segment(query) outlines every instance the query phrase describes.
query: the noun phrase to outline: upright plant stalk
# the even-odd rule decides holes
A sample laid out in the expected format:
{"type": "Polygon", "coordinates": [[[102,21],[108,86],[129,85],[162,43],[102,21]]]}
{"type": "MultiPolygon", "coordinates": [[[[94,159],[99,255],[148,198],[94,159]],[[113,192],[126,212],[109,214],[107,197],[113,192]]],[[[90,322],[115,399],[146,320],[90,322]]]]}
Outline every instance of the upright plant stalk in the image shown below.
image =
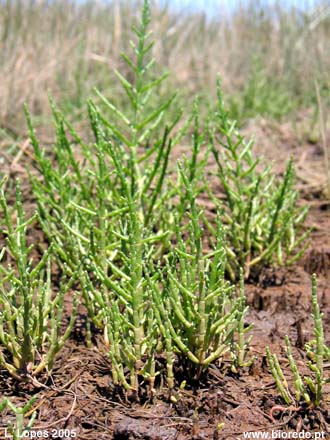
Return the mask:
{"type": "Polygon", "coordinates": [[[109,343],[109,354],[112,364],[112,376],[115,383],[123,386],[127,391],[131,391],[138,397],[140,380],[141,376],[149,381],[151,394],[153,390],[156,371],[154,358],[159,339],[153,311],[150,307],[150,296],[147,289],[145,275],[148,265],[149,251],[158,237],[150,234],[144,227],[144,221],[139,214],[138,196],[131,193],[131,188],[125,177],[123,166],[120,156],[114,147],[109,143],[110,153],[112,157],[120,187],[123,201],[127,208],[127,212],[123,213],[119,224],[112,232],[120,239],[120,244],[117,248],[117,256],[119,264],[114,264],[107,258],[107,270],[105,271],[97,249],[91,248],[89,269],[102,284],[100,295],[95,291],[98,296],[103,313],[106,339],[109,343]],[[128,368],[128,375],[125,374],[125,368],[128,368]]]}
{"type": "MultiPolygon", "coordinates": [[[[127,78],[116,72],[127,99],[127,104],[123,110],[102,93],[96,90],[97,99],[88,101],[88,114],[95,140],[94,144],[86,144],[50,98],[56,135],[56,140],[52,149],[53,157],[41,146],[34,129],[30,115],[26,108],[26,116],[37,168],[43,179],[31,175],[31,181],[38,207],[38,219],[47,238],[53,241],[53,251],[61,268],[72,274],[82,261],[86,270],[79,273],[78,277],[89,316],[97,326],[104,326],[104,314],[102,308],[102,296],[98,290],[96,275],[89,272],[90,254],[100,272],[106,274],[116,267],[120,272],[125,264],[121,250],[122,240],[117,227],[121,219],[130,210],[123,180],[128,188],[142,227],[157,231],[152,240],[161,243],[156,254],[161,254],[167,248],[172,230],[169,226],[171,215],[167,202],[174,197],[175,190],[167,184],[167,171],[172,147],[178,143],[190,125],[191,117],[174,133],[175,128],[181,116],[181,111],[174,112],[174,116],[169,116],[176,93],[163,100],[159,98],[159,87],[168,75],[157,76],[153,69],[155,62],[151,54],[154,42],[149,31],[150,19],[150,3],[144,0],[141,19],[133,31],[136,38],[131,44],[133,55],[121,54],[132,73],[127,78]]],[[[102,285],[103,294],[107,296],[109,287],[102,285]]]]}
{"type": "Polygon", "coordinates": [[[224,242],[224,234],[220,218],[217,223],[217,242],[215,248],[209,254],[203,255],[202,248],[202,228],[200,224],[202,217],[196,206],[193,192],[188,174],[179,162],[179,171],[185,190],[190,209],[188,227],[188,237],[183,238],[179,222],[176,223],[176,246],[168,258],[166,266],[166,272],[162,277],[164,292],[160,292],[155,281],[153,288],[155,307],[164,323],[162,329],[163,337],[172,340],[171,344],[175,346],[179,357],[187,366],[192,376],[198,379],[202,373],[213,362],[220,358],[231,349],[241,318],[238,305],[239,299],[234,296],[234,287],[224,280],[226,257],[224,242]]]}
{"type": "Polygon", "coordinates": [[[292,397],[288,389],[286,380],[284,377],[284,375],[279,363],[276,355],[270,352],[269,347],[266,347],[266,351],[267,359],[269,366],[271,372],[275,380],[278,389],[280,393],[286,404],[290,405],[292,403],[292,397]]]}
{"type": "Polygon", "coordinates": [[[6,235],[7,247],[3,248],[0,254],[2,260],[5,254],[12,260],[12,265],[0,265],[0,342],[3,348],[0,347],[0,364],[8,370],[14,377],[18,379],[29,374],[35,375],[46,368],[50,371],[53,365],[55,355],[62,347],[69,336],[75,322],[77,301],[75,296],[71,318],[65,333],[61,336],[60,331],[64,304],[63,303],[65,293],[71,288],[78,272],[68,282],[62,282],[57,296],[53,299],[52,295],[50,271],[50,260],[51,246],[43,255],[39,263],[33,267],[33,261],[30,256],[33,246],[28,246],[26,239],[27,227],[37,219],[35,215],[26,220],[23,210],[20,183],[16,180],[16,200],[14,212],[10,212],[3,190],[0,195],[0,205],[3,216],[2,233],[6,235]],[[16,217],[16,225],[13,220],[13,213],[16,217]]]}
{"type": "Polygon", "coordinates": [[[316,275],[312,276],[312,301],[314,328],[315,339],[306,345],[306,351],[308,356],[313,359],[307,364],[312,374],[302,379],[292,353],[290,341],[287,335],[285,338],[287,356],[294,380],[296,403],[289,392],[287,385],[283,387],[284,376],[277,357],[275,354],[271,354],[267,347],[267,357],[271,371],[276,381],[277,386],[283,398],[287,404],[299,403],[302,398],[310,406],[314,408],[322,405],[323,393],[323,389],[325,384],[330,382],[330,379],[324,378],[324,359],[327,347],[325,345],[322,318],[317,298],[317,290],[316,275]]]}
{"type": "Polygon", "coordinates": [[[237,341],[234,342],[233,347],[231,353],[233,361],[232,370],[237,373],[237,368],[248,367],[252,365],[254,361],[254,356],[247,360],[247,355],[249,350],[249,346],[252,338],[252,335],[246,339],[246,334],[252,330],[253,325],[245,326],[244,319],[248,309],[246,305],[246,299],[244,289],[244,277],[242,269],[240,272],[239,291],[239,300],[237,306],[238,312],[238,320],[239,318],[237,333],[237,341]]]}
{"type": "Polygon", "coordinates": [[[95,106],[102,122],[112,136],[113,140],[118,139],[125,148],[128,156],[126,172],[130,187],[131,194],[138,196],[137,205],[146,227],[151,219],[151,211],[158,206],[158,196],[160,196],[165,183],[165,174],[168,163],[169,154],[173,145],[178,142],[186,130],[185,126],[171,142],[169,138],[170,133],[181,116],[180,111],[172,122],[166,123],[165,118],[176,96],[176,92],[161,103],[154,104],[157,91],[161,83],[168,77],[168,72],[155,79],[152,72],[155,62],[151,55],[152,48],[154,44],[149,31],[150,19],[150,7],[149,0],[144,0],[140,22],[133,30],[137,41],[131,43],[134,54],[133,58],[123,52],[122,56],[133,75],[132,81],[127,79],[117,71],[115,72],[121,83],[130,105],[128,110],[123,111],[96,89],[97,94],[104,106],[112,116],[111,121],[103,116],[101,110],[95,106]],[[164,132],[160,137],[158,132],[164,132]],[[148,149],[143,148],[147,144],[148,149]],[[116,123],[112,122],[115,118],[116,123]],[[165,127],[164,131],[161,126],[165,127]]]}
{"type": "MultiPolygon", "coordinates": [[[[208,189],[205,179],[205,169],[209,158],[210,148],[203,149],[206,137],[207,128],[201,128],[199,100],[196,97],[191,115],[192,123],[192,131],[191,143],[192,141],[191,156],[183,158],[184,167],[187,171],[187,178],[190,184],[190,187],[194,198],[197,199],[202,192],[208,189]]],[[[180,202],[173,207],[178,213],[180,223],[184,218],[186,214],[186,210],[190,208],[184,183],[181,175],[179,172],[176,185],[179,189],[180,202]]],[[[207,126],[208,121],[206,121],[207,126]]]]}
{"type": "Polygon", "coordinates": [[[252,152],[253,141],[246,142],[237,127],[236,121],[231,121],[224,105],[220,79],[217,84],[217,108],[214,127],[210,132],[210,139],[211,149],[217,165],[217,171],[225,197],[219,207],[221,211],[228,241],[228,247],[229,263],[226,269],[232,279],[238,278],[239,268],[243,266],[245,278],[249,278],[252,270],[256,276],[263,265],[291,264],[301,257],[308,244],[306,240],[309,232],[300,232],[307,213],[307,208],[297,208],[297,193],[293,188],[295,180],[293,164],[293,157],[289,161],[282,181],[276,181],[270,166],[260,169],[259,159],[254,158],[252,152]]]}
{"type": "Polygon", "coordinates": [[[164,341],[161,347],[165,350],[167,374],[167,383],[170,393],[171,393],[175,385],[174,369],[175,359],[175,349],[171,331],[168,325],[169,317],[166,309],[163,307],[162,298],[163,293],[159,284],[159,276],[161,275],[162,271],[160,267],[156,268],[152,266],[152,268],[157,275],[155,278],[151,277],[147,274],[148,285],[152,296],[151,306],[154,314],[156,323],[160,333],[164,341]]]}
{"type": "Polygon", "coordinates": [[[322,317],[318,303],[317,296],[317,286],[316,275],[314,274],[312,278],[312,305],[314,325],[314,331],[316,343],[315,350],[315,362],[313,363],[309,362],[309,366],[315,375],[315,383],[312,382],[310,378],[306,378],[307,383],[311,390],[315,395],[315,405],[318,406],[320,405],[322,398],[324,379],[323,373],[324,353],[324,346],[325,344],[322,317]]]}
{"type": "Polygon", "coordinates": [[[288,361],[289,359],[290,368],[292,372],[294,378],[294,382],[295,392],[297,402],[299,402],[302,396],[309,405],[311,401],[307,391],[305,387],[297,366],[293,356],[292,354],[290,341],[287,335],[285,337],[286,350],[288,361]]]}
{"type": "MultiPolygon", "coordinates": [[[[144,330],[143,323],[145,310],[143,308],[144,303],[143,292],[143,287],[142,283],[143,279],[142,267],[143,263],[142,248],[142,235],[141,226],[137,218],[136,204],[130,203],[130,209],[131,233],[129,238],[130,252],[132,260],[131,271],[132,269],[130,283],[132,295],[133,326],[134,330],[134,351],[136,356],[135,369],[137,373],[141,367],[140,363],[142,359],[142,345],[144,337],[144,330]]],[[[135,380],[134,388],[137,388],[137,384],[135,380]]]]}

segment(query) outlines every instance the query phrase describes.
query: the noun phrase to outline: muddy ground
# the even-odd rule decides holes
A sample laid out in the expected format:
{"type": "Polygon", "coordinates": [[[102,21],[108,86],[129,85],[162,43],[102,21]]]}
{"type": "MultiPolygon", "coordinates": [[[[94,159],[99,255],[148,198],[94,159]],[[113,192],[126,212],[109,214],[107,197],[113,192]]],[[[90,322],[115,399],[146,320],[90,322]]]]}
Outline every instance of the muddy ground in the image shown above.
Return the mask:
{"type": "MultiPolygon", "coordinates": [[[[290,269],[265,270],[257,283],[246,285],[247,300],[250,307],[246,323],[254,323],[253,336],[250,355],[256,356],[254,364],[236,374],[230,372],[226,360],[211,367],[207,376],[195,387],[188,385],[176,395],[176,403],[170,401],[167,392],[160,386],[153,402],[147,399],[138,403],[131,403],[112,386],[109,374],[110,364],[100,338],[97,334],[98,348],[87,349],[84,342],[84,321],[83,310],[70,339],[58,357],[52,375],[39,378],[40,384],[18,383],[5,372],[0,370],[0,396],[8,396],[17,404],[23,404],[33,395],[37,395],[38,399],[33,408],[38,414],[33,428],[40,436],[48,434],[48,438],[67,438],[74,435],[81,440],[111,439],[122,440],[144,439],[148,440],[237,439],[244,438],[244,432],[255,431],[309,432],[328,431],[330,436],[330,385],[325,389],[323,408],[287,407],[280,398],[265,358],[265,347],[269,346],[279,357],[282,366],[290,382],[291,377],[284,351],[284,335],[290,336],[298,366],[303,369],[306,362],[302,348],[312,335],[311,304],[311,273],[317,273],[319,303],[324,314],[324,325],[326,340],[330,344],[330,206],[325,193],[325,176],[320,145],[298,140],[290,128],[283,126],[275,129],[265,123],[258,123],[257,127],[249,127],[247,131],[257,132],[256,150],[276,160],[275,167],[278,173],[282,173],[284,160],[294,153],[296,160],[301,203],[311,206],[306,226],[312,227],[311,244],[303,259],[290,269]]],[[[4,157],[4,168],[8,175],[24,177],[25,170],[24,161],[31,159],[31,151],[27,145],[17,161],[4,157]]],[[[0,416],[0,438],[5,438],[4,426],[14,416],[6,410],[0,416]]],[[[25,186],[25,203],[28,211],[34,201],[25,186]]],[[[325,376],[330,378],[330,361],[325,367],[325,376]]],[[[40,238],[40,231],[35,232],[40,238]]],[[[211,185],[216,189],[217,183],[211,185]]]]}

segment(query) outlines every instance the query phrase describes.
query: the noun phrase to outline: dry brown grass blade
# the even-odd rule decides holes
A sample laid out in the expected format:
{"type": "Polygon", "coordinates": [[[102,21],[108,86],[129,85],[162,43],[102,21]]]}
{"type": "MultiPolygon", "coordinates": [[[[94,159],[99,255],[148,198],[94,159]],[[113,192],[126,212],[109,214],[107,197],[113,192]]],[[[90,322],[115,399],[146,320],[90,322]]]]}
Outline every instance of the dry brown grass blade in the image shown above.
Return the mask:
{"type": "Polygon", "coordinates": [[[315,81],[315,86],[318,105],[319,114],[320,128],[322,144],[323,151],[324,157],[324,163],[326,178],[326,183],[325,194],[327,198],[330,198],[330,157],[328,141],[327,136],[327,117],[326,110],[323,104],[321,96],[320,89],[318,81],[315,81]]]}

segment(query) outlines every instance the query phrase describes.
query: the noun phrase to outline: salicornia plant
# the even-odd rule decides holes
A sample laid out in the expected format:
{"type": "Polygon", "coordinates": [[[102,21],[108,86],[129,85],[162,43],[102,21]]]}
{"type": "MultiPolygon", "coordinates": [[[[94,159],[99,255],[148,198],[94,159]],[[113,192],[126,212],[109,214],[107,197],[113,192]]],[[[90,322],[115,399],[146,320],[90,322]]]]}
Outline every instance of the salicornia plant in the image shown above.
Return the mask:
{"type": "MultiPolygon", "coordinates": [[[[167,201],[173,197],[175,189],[166,182],[170,151],[183,135],[191,121],[191,116],[174,135],[174,128],[182,112],[170,119],[168,114],[175,94],[164,100],[159,99],[159,87],[168,74],[157,77],[153,71],[154,61],[151,55],[153,44],[149,30],[150,16],[149,0],[145,0],[140,23],[134,29],[136,41],[132,42],[133,56],[122,54],[132,73],[126,78],[116,71],[127,99],[123,109],[97,90],[98,102],[89,99],[88,105],[89,119],[95,140],[94,144],[86,144],[51,100],[51,104],[57,136],[53,150],[55,157],[51,157],[39,143],[28,110],[26,114],[37,167],[42,175],[42,179],[31,177],[33,189],[38,205],[38,218],[44,232],[53,245],[59,264],[65,263],[72,271],[92,253],[97,252],[97,259],[106,274],[111,264],[122,265],[118,258],[121,246],[120,236],[115,231],[122,217],[128,211],[127,200],[122,184],[124,180],[143,226],[157,232],[160,244],[158,252],[167,247],[172,214],[167,207],[167,201]]],[[[92,277],[86,282],[86,273],[79,276],[86,306],[90,315],[96,317],[100,310],[97,302],[92,299],[86,286],[96,280],[92,277]]]]}
{"type": "Polygon", "coordinates": [[[148,269],[148,260],[150,256],[147,251],[153,248],[148,244],[148,238],[144,234],[143,227],[134,202],[132,204],[128,221],[122,220],[122,246],[119,254],[123,260],[123,265],[119,268],[112,265],[107,275],[98,264],[96,259],[92,259],[91,268],[101,283],[98,294],[102,305],[105,327],[105,341],[109,347],[109,354],[112,364],[112,375],[114,384],[119,384],[138,395],[140,382],[144,379],[150,383],[150,394],[154,392],[155,370],[155,354],[160,337],[151,306],[151,297],[146,285],[145,273],[148,269]]]}
{"type": "Polygon", "coordinates": [[[168,214],[164,208],[165,177],[171,149],[179,140],[185,131],[191,119],[171,138],[170,136],[181,115],[181,110],[171,119],[168,114],[176,93],[163,101],[159,99],[158,88],[169,74],[158,76],[153,72],[155,61],[150,54],[154,43],[148,29],[150,22],[150,8],[149,1],[145,0],[140,23],[133,30],[137,41],[132,41],[133,57],[122,54],[124,60],[132,71],[128,79],[116,71],[127,99],[126,105],[122,110],[98,90],[99,104],[92,100],[88,101],[89,118],[95,139],[95,145],[86,145],[63,115],[51,101],[57,134],[57,141],[55,147],[55,168],[38,143],[28,112],[27,116],[31,139],[38,167],[43,176],[43,183],[33,180],[35,192],[41,205],[40,211],[47,220],[45,227],[52,221],[44,210],[47,202],[47,211],[54,210],[59,212],[64,222],[67,216],[70,220],[69,226],[76,230],[78,225],[80,234],[84,236],[86,227],[77,220],[77,225],[72,226],[72,214],[66,215],[66,210],[74,211],[75,216],[86,214],[90,222],[99,223],[100,229],[116,209],[123,209],[120,191],[117,186],[118,180],[113,174],[114,167],[113,160],[108,147],[110,143],[119,151],[123,165],[122,169],[132,194],[138,196],[137,207],[146,227],[156,219],[168,214]]]}
{"type": "Polygon", "coordinates": [[[37,415],[35,411],[33,412],[26,425],[25,426],[24,418],[31,412],[31,408],[36,401],[36,397],[34,395],[24,407],[18,407],[14,404],[8,398],[4,398],[0,405],[0,412],[7,408],[13,412],[15,416],[15,423],[9,422],[7,424],[7,434],[10,434],[13,440],[19,440],[29,435],[28,433],[31,429],[37,415]]]}
{"type": "MultiPolygon", "coordinates": [[[[163,102],[159,98],[157,94],[158,87],[166,78],[168,74],[156,77],[152,71],[155,61],[151,56],[151,50],[154,44],[148,29],[150,22],[150,9],[149,0],[145,0],[139,25],[133,28],[137,42],[131,41],[134,55],[131,57],[124,53],[122,55],[132,74],[132,81],[124,77],[117,71],[116,72],[128,99],[129,104],[126,110],[121,110],[97,90],[98,95],[110,113],[110,117],[105,117],[104,113],[93,104],[93,110],[101,121],[104,128],[113,143],[122,146],[122,153],[125,158],[125,172],[132,195],[138,194],[137,206],[146,226],[151,219],[151,211],[158,206],[159,202],[169,155],[173,142],[169,140],[169,134],[177,121],[170,122],[166,121],[167,111],[175,98],[175,93],[163,102]]],[[[99,131],[94,130],[96,137],[100,135],[99,131]]]]}
{"type": "Polygon", "coordinates": [[[252,330],[253,326],[252,324],[248,325],[245,325],[245,317],[247,310],[246,300],[244,286],[244,279],[243,272],[241,269],[240,273],[239,288],[239,300],[237,303],[238,315],[239,317],[237,330],[236,334],[237,334],[236,338],[233,342],[231,350],[232,364],[232,371],[237,372],[238,368],[247,367],[252,365],[254,361],[254,357],[247,359],[247,356],[249,352],[249,346],[252,338],[251,334],[246,340],[246,334],[252,330]]]}
{"type": "Polygon", "coordinates": [[[148,263],[154,250],[152,242],[157,241],[158,236],[152,235],[145,226],[139,211],[139,196],[131,193],[131,189],[124,175],[119,158],[112,151],[118,177],[121,182],[122,196],[127,208],[127,212],[122,213],[121,220],[113,232],[119,242],[117,249],[116,262],[112,262],[110,257],[101,258],[92,236],[90,254],[85,262],[86,270],[86,287],[100,307],[99,315],[103,320],[105,335],[105,341],[109,347],[109,354],[112,364],[112,375],[114,384],[120,384],[127,390],[133,391],[137,397],[139,390],[139,384],[142,379],[147,379],[150,384],[150,390],[152,394],[155,377],[155,353],[159,340],[159,334],[151,306],[151,297],[146,280],[146,271],[148,271],[148,263]],[[87,271],[91,272],[100,286],[93,286],[87,271]]]}
{"type": "Polygon", "coordinates": [[[74,278],[67,283],[61,283],[59,291],[53,299],[52,294],[49,256],[51,247],[44,253],[39,263],[33,265],[33,260],[30,256],[33,246],[28,246],[26,236],[28,226],[36,219],[35,215],[26,220],[22,205],[22,195],[18,179],[16,185],[16,202],[13,210],[9,208],[2,189],[0,195],[1,219],[1,233],[5,235],[7,244],[0,252],[1,260],[7,257],[8,264],[2,263],[0,267],[0,365],[8,370],[14,377],[18,379],[29,374],[34,375],[45,369],[51,370],[56,353],[62,348],[71,331],[75,321],[75,305],[68,327],[62,336],[60,332],[63,310],[64,295],[70,288],[74,278]]]}
{"type": "MultiPolygon", "coordinates": [[[[163,336],[165,340],[171,339],[180,360],[188,366],[188,371],[197,378],[212,363],[220,358],[233,347],[234,341],[242,322],[246,312],[245,301],[242,289],[239,298],[235,293],[235,287],[225,280],[226,251],[224,231],[219,217],[217,223],[217,240],[214,249],[204,255],[202,246],[203,232],[201,224],[201,214],[196,206],[188,176],[183,167],[179,165],[180,173],[189,203],[189,217],[187,234],[183,233],[178,222],[176,223],[175,247],[167,258],[166,269],[162,277],[163,292],[157,280],[152,282],[153,295],[155,312],[159,322],[162,326],[163,336]]],[[[243,364],[245,356],[246,346],[240,341],[239,346],[239,364],[243,364]]]]}
{"type": "Polygon", "coordinates": [[[319,307],[317,297],[317,292],[316,275],[312,276],[312,305],[314,325],[314,331],[315,339],[312,343],[307,345],[307,352],[311,359],[307,364],[310,370],[310,375],[302,377],[293,356],[290,341],[287,335],[285,338],[287,356],[294,381],[294,398],[290,391],[277,357],[276,355],[271,353],[268,346],[266,350],[268,362],[272,373],[282,397],[287,404],[294,404],[303,401],[314,407],[321,405],[322,401],[324,385],[330,382],[330,380],[325,378],[323,370],[325,345],[322,318],[319,307]]]}
{"type": "MultiPolygon", "coordinates": [[[[4,347],[0,352],[0,362],[14,375],[35,374],[44,368],[51,369],[55,353],[61,348],[73,325],[75,312],[64,335],[58,335],[63,309],[63,296],[77,278],[89,316],[104,332],[104,341],[108,347],[114,384],[139,396],[142,382],[148,382],[151,395],[162,366],[166,365],[168,388],[174,388],[176,358],[182,360],[193,377],[197,380],[208,367],[227,353],[234,369],[250,365],[253,359],[248,359],[249,340],[245,335],[251,328],[245,325],[246,309],[243,281],[263,265],[294,262],[304,252],[306,235],[300,232],[307,210],[297,208],[297,192],[293,189],[294,181],[293,159],[289,161],[283,179],[277,181],[268,166],[259,172],[259,161],[252,156],[252,142],[246,143],[224,108],[220,80],[218,84],[217,112],[202,123],[197,100],[190,115],[180,129],[176,128],[182,112],[171,113],[176,94],[160,99],[160,87],[167,75],[156,76],[151,54],[153,43],[148,30],[150,22],[150,0],[144,0],[140,23],[134,28],[135,42],[131,43],[133,55],[122,54],[131,73],[125,77],[117,71],[126,104],[121,108],[115,98],[96,90],[96,99],[88,101],[88,114],[94,141],[85,143],[50,98],[57,139],[49,152],[39,144],[28,110],[26,114],[35,163],[42,177],[30,175],[37,204],[37,219],[48,239],[62,273],[73,277],[54,297],[51,293],[48,250],[34,269],[28,257],[30,251],[25,242],[26,227],[34,218],[24,221],[19,184],[17,188],[17,226],[13,225],[4,196],[1,202],[4,213],[4,232],[7,236],[10,255],[18,269],[1,268],[0,339],[4,347]],[[169,174],[170,152],[187,132],[192,124],[192,153],[179,168],[177,183],[169,174]],[[212,192],[204,173],[210,150],[214,156],[225,196],[221,204],[212,192]],[[208,193],[218,213],[216,222],[212,222],[197,205],[196,200],[203,190],[208,193]],[[232,281],[240,279],[239,293],[226,279],[228,273],[232,281]],[[204,244],[210,240],[213,248],[205,253],[204,244]],[[204,227],[211,232],[211,241],[203,231],[204,227]]],[[[91,344],[90,320],[87,332],[91,344]]]]}
{"type": "Polygon", "coordinates": [[[244,275],[247,279],[253,271],[258,273],[262,265],[290,264],[297,260],[305,251],[307,244],[306,239],[308,232],[302,233],[301,229],[308,210],[297,206],[297,193],[294,189],[295,177],[292,157],[289,161],[282,179],[276,179],[271,166],[261,167],[259,159],[254,157],[252,151],[253,141],[246,142],[237,127],[236,122],[231,120],[224,104],[220,81],[218,79],[217,88],[217,105],[214,130],[210,130],[211,147],[217,166],[217,174],[220,180],[225,197],[219,205],[223,212],[222,217],[228,242],[228,260],[227,271],[232,279],[237,278],[241,266],[244,270],[244,275]]]}

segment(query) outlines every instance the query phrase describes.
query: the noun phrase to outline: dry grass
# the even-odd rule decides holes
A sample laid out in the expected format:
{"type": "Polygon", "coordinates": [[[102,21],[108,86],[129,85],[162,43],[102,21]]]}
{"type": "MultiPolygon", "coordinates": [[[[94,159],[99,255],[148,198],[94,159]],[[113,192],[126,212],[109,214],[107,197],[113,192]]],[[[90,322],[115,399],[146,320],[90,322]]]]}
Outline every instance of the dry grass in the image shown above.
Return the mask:
{"type": "MultiPolygon", "coordinates": [[[[241,118],[261,114],[280,117],[301,106],[316,105],[314,81],[319,81],[321,97],[327,95],[329,87],[325,72],[329,71],[328,43],[330,36],[330,10],[322,0],[317,10],[302,13],[295,9],[286,8],[278,1],[275,6],[260,6],[257,2],[250,0],[237,6],[232,16],[224,14],[219,6],[219,15],[210,21],[201,13],[179,13],[155,4],[153,8],[153,27],[157,43],[153,50],[161,69],[170,69],[173,88],[181,89],[184,103],[196,91],[207,99],[214,93],[215,76],[219,71],[222,76],[224,89],[232,95],[232,110],[241,118]]],[[[111,73],[114,68],[126,69],[120,58],[120,52],[128,49],[130,29],[137,15],[129,0],[115,0],[110,4],[105,5],[100,2],[76,3],[72,0],[39,1],[25,0],[7,0],[0,3],[0,124],[6,135],[15,138],[25,130],[22,106],[27,101],[33,114],[42,118],[49,114],[46,90],[51,92],[73,119],[78,119],[85,102],[95,85],[105,92],[121,98],[116,89],[117,83],[111,73]]]]}

